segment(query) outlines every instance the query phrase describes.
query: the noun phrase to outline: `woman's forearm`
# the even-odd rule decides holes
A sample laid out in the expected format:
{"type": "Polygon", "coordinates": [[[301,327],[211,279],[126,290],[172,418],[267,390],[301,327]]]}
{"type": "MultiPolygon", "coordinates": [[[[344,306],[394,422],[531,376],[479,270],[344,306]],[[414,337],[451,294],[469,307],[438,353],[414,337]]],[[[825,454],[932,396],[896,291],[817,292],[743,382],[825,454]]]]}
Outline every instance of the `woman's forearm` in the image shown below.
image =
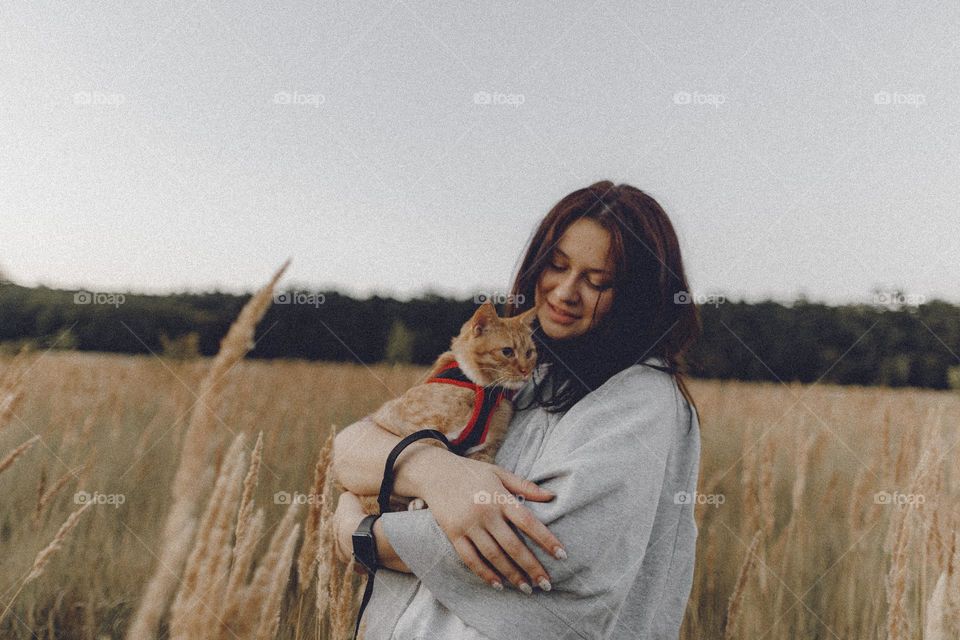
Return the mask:
{"type": "MultiPolygon", "coordinates": [[[[357,495],[375,495],[379,492],[387,456],[401,438],[381,428],[368,416],[346,427],[337,434],[334,444],[333,459],[333,471],[336,478],[346,489],[357,495]]],[[[394,467],[395,472],[394,495],[423,498],[423,488],[429,476],[429,471],[437,462],[436,456],[454,455],[432,444],[435,440],[427,439],[410,444],[399,456],[394,467]]]]}
{"type": "MultiPolygon", "coordinates": [[[[367,514],[363,513],[358,503],[354,497],[351,502],[357,506],[342,507],[338,503],[338,515],[342,508],[351,509],[350,515],[345,514],[341,519],[334,518],[335,531],[338,538],[337,543],[343,558],[349,558],[352,554],[352,536],[367,514]]],[[[375,542],[378,565],[381,567],[404,573],[411,573],[410,569],[397,554],[383,529],[382,524],[378,518],[374,523],[373,532],[375,542]]]]}
{"type": "Polygon", "coordinates": [[[400,572],[407,573],[412,573],[411,570],[397,554],[383,530],[383,526],[379,519],[374,523],[373,532],[377,549],[377,558],[380,566],[400,572]]]}

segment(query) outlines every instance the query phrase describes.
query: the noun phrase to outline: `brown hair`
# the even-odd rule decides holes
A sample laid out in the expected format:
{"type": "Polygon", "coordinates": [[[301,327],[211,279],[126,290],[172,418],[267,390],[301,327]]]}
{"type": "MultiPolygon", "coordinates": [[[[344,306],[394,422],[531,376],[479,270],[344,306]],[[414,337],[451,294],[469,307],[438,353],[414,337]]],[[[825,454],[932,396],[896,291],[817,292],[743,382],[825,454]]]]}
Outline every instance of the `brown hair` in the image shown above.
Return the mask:
{"type": "Polygon", "coordinates": [[[686,368],[686,354],[700,334],[701,326],[698,309],[691,301],[676,234],[668,216],[655,199],[633,186],[603,181],[573,192],[561,199],[542,220],[531,239],[514,281],[505,314],[512,317],[534,306],[536,287],[543,269],[548,265],[553,250],[571,223],[583,217],[593,219],[610,233],[610,256],[615,267],[613,286],[615,294],[610,311],[584,335],[564,340],[553,340],[539,329],[539,321],[534,321],[539,363],[552,363],[546,375],[556,393],[549,401],[543,401],[539,383],[535,396],[538,403],[549,411],[564,411],[620,371],[654,355],[662,358],[686,399],[694,405],[683,379],[686,368]]]}

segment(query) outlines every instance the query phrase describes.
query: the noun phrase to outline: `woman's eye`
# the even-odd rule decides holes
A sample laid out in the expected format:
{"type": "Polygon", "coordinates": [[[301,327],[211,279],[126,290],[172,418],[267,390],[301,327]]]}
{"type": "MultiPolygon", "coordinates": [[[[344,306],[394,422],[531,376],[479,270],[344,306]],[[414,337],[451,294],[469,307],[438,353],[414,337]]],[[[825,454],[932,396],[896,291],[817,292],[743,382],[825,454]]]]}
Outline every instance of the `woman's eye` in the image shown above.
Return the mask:
{"type": "Polygon", "coordinates": [[[511,347],[506,347],[502,349],[503,356],[510,357],[512,356],[514,351],[511,347]]]}
{"type": "MultiPolygon", "coordinates": [[[[604,291],[608,289],[612,288],[612,284],[605,284],[597,285],[587,280],[588,286],[597,291],[604,291]]],[[[550,262],[548,264],[548,268],[555,271],[564,271],[566,267],[550,262]]]]}

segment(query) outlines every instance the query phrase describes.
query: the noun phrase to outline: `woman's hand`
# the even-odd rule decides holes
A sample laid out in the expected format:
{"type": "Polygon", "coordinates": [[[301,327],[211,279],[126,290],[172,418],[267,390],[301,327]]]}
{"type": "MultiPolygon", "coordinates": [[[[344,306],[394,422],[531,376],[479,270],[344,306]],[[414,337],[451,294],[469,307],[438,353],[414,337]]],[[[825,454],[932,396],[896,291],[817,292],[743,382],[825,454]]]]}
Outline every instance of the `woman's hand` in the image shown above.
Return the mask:
{"type": "MultiPolygon", "coordinates": [[[[348,562],[353,554],[352,536],[361,522],[368,514],[364,512],[360,501],[356,495],[347,491],[340,494],[337,507],[333,515],[332,529],[335,540],[337,557],[344,562],[348,562]]],[[[412,573],[410,569],[396,553],[382,529],[382,522],[378,519],[374,522],[373,531],[376,548],[377,563],[379,567],[405,573],[412,573]]],[[[360,562],[354,564],[356,573],[366,575],[367,571],[360,562]]]]}
{"type": "MultiPolygon", "coordinates": [[[[412,444],[396,459],[395,495],[424,498],[441,529],[451,541],[466,566],[491,585],[502,585],[502,581],[483,559],[524,592],[531,590],[531,583],[545,588],[550,586],[547,572],[510,526],[511,522],[555,557],[565,558],[560,542],[513,494],[529,500],[547,501],[553,498],[551,493],[520,477],[493,464],[457,456],[431,440],[412,444]]],[[[385,460],[401,438],[381,428],[368,417],[348,426],[336,436],[333,463],[334,475],[349,490],[362,495],[376,495],[380,486],[385,460]]],[[[410,571],[399,558],[395,558],[387,541],[378,538],[377,543],[383,565],[402,571],[410,571]]],[[[363,516],[351,517],[352,529],[343,524],[342,539],[348,554],[352,552],[352,532],[363,516]]]]}
{"type": "MultiPolygon", "coordinates": [[[[357,496],[347,491],[340,493],[336,509],[333,515],[332,527],[335,540],[336,552],[339,560],[348,563],[353,554],[352,534],[366,515],[357,496]]],[[[362,570],[362,565],[357,564],[362,570]]]]}
{"type": "Polygon", "coordinates": [[[543,566],[510,526],[511,522],[554,557],[564,559],[566,555],[559,540],[522,504],[523,500],[548,501],[553,498],[553,494],[531,482],[493,464],[465,458],[446,452],[441,456],[434,456],[433,481],[423,485],[422,494],[439,526],[449,538],[466,566],[494,588],[502,589],[501,578],[488,566],[487,562],[524,593],[532,593],[531,582],[547,592],[551,587],[550,578],[543,566]]]}

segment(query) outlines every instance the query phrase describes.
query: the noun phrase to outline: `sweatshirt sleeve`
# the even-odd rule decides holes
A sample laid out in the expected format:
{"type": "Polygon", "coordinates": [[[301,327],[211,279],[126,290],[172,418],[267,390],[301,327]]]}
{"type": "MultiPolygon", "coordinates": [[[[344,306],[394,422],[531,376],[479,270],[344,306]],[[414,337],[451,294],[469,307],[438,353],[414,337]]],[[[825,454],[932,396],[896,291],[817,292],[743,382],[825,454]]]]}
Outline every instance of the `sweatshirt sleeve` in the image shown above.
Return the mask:
{"type": "Polygon", "coordinates": [[[572,407],[547,434],[540,455],[524,476],[557,494],[553,501],[524,503],[556,535],[567,551],[568,559],[558,561],[518,530],[520,537],[548,571],[554,588],[546,593],[536,589],[531,597],[506,584],[502,593],[494,590],[465,566],[429,510],[383,514],[383,529],[398,555],[441,603],[466,623],[491,638],[538,637],[569,638],[600,638],[610,629],[640,569],[660,500],[673,434],[679,426],[675,385],[668,375],[638,365],[621,372],[572,407]]]}

